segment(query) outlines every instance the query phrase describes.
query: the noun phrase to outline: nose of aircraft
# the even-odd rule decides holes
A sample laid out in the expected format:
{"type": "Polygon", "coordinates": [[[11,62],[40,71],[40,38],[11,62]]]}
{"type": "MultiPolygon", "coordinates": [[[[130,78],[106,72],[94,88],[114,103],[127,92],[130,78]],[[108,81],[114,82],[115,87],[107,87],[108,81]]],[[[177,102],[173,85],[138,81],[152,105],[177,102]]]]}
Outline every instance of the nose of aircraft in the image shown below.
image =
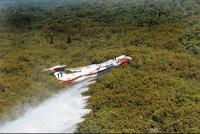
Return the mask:
{"type": "Polygon", "coordinates": [[[132,58],[127,56],[121,60],[120,61],[120,65],[126,64],[127,63],[131,63],[129,62],[133,59],[132,58]]]}

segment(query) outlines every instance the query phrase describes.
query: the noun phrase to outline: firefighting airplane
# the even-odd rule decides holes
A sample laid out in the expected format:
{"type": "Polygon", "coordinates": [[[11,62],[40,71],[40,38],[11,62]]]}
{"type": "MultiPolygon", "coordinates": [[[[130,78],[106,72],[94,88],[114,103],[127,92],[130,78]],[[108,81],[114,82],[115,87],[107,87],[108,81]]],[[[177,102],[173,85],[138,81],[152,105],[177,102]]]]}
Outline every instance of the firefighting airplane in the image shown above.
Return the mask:
{"type": "Polygon", "coordinates": [[[59,83],[64,84],[70,84],[82,81],[89,78],[96,77],[109,71],[115,67],[128,63],[132,60],[132,58],[128,56],[122,55],[121,56],[114,58],[102,63],[98,64],[94,64],[87,66],[83,67],[73,68],[65,69],[67,70],[71,72],[71,73],[66,74],[64,71],[64,67],[67,65],[59,65],[52,67],[48,69],[44,69],[43,71],[49,71],[53,72],[57,79],[58,79],[59,83]]]}

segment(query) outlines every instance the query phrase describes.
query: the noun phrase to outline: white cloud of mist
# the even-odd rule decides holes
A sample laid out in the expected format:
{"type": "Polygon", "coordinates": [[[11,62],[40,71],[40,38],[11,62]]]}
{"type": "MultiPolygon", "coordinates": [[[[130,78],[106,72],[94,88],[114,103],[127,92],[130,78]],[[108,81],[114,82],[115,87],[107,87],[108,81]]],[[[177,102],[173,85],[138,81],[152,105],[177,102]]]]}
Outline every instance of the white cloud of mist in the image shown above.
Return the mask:
{"type": "Polygon", "coordinates": [[[86,91],[88,90],[88,86],[96,81],[87,80],[87,81],[82,82],[75,85],[62,90],[57,94],[51,97],[39,105],[35,107],[29,108],[26,111],[22,116],[15,120],[10,122],[6,122],[1,125],[0,130],[1,133],[5,132],[16,133],[30,132],[35,133],[39,132],[42,133],[46,132],[51,133],[74,132],[76,129],[77,124],[83,121],[84,120],[82,117],[90,112],[90,110],[85,108],[87,104],[87,99],[90,97],[86,96],[82,96],[81,94],[86,91]]]}

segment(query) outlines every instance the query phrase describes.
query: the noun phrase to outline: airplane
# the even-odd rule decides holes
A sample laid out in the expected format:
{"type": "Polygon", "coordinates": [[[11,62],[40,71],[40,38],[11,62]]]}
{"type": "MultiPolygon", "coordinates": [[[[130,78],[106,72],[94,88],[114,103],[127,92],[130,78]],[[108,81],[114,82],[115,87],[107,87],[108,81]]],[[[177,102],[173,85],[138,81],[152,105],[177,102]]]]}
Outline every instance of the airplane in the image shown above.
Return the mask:
{"type": "Polygon", "coordinates": [[[133,59],[130,57],[125,55],[121,55],[121,56],[114,58],[102,63],[98,64],[94,64],[87,66],[83,67],[73,68],[65,69],[71,72],[66,74],[64,71],[64,67],[66,67],[66,65],[57,65],[53,67],[46,69],[42,70],[45,71],[49,71],[53,72],[57,79],[58,79],[59,83],[64,84],[71,84],[85,80],[89,78],[97,77],[98,76],[107,72],[116,67],[120,65],[123,65],[130,62],[133,59]]]}

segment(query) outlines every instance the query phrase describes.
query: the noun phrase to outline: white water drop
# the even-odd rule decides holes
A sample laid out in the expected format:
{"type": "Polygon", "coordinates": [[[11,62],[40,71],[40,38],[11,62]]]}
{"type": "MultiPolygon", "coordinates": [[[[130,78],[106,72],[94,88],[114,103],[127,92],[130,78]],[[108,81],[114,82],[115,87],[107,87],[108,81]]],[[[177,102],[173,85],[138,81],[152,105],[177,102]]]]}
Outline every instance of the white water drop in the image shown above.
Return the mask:
{"type": "Polygon", "coordinates": [[[64,132],[71,133],[75,131],[78,123],[82,122],[84,120],[82,117],[90,112],[90,110],[85,108],[87,104],[87,99],[90,97],[86,96],[82,96],[81,94],[86,91],[88,90],[88,86],[96,81],[87,80],[87,81],[82,82],[67,88],[61,91],[57,94],[51,97],[37,106],[36,107],[28,108],[24,114],[22,116],[15,120],[10,122],[3,123],[0,128],[0,133],[33,133],[39,133],[37,132],[44,133],[60,133],[64,132]]]}

